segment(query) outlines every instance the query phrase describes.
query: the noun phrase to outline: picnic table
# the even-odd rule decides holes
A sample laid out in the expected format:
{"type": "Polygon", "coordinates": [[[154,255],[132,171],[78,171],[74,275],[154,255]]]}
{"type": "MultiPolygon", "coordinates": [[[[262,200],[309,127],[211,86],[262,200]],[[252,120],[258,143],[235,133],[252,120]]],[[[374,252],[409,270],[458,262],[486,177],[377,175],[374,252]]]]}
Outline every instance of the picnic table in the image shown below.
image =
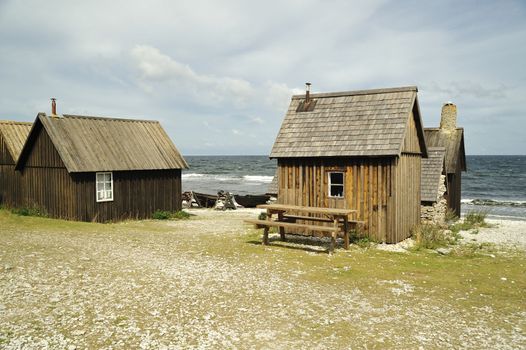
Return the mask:
{"type": "Polygon", "coordinates": [[[303,229],[307,231],[317,231],[330,236],[331,238],[330,252],[333,252],[336,244],[336,239],[339,234],[343,235],[344,241],[344,248],[349,250],[349,232],[351,224],[359,224],[364,222],[354,220],[350,220],[349,216],[358,211],[350,209],[326,208],[278,204],[263,204],[256,207],[265,210],[267,214],[266,220],[249,219],[244,222],[255,224],[264,228],[263,239],[263,244],[268,246],[268,235],[270,227],[278,227],[281,239],[285,242],[285,228],[296,228],[303,229]],[[298,220],[306,221],[311,223],[297,223],[298,220]],[[332,223],[332,226],[327,226],[323,223],[332,223]],[[277,217],[272,218],[276,213],[277,217]]]}

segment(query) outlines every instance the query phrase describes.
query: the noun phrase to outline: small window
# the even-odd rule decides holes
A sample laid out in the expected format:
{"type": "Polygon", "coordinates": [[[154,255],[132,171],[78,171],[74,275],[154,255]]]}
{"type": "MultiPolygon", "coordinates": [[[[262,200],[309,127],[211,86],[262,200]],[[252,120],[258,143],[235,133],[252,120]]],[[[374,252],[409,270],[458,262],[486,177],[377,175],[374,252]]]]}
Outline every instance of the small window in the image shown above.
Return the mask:
{"type": "Polygon", "coordinates": [[[96,173],[96,201],[98,202],[113,201],[113,179],[112,172],[102,172],[100,173],[96,173]]]}
{"type": "Polygon", "coordinates": [[[334,197],[343,198],[344,196],[344,173],[342,172],[330,172],[328,173],[329,177],[329,197],[334,197]]]}

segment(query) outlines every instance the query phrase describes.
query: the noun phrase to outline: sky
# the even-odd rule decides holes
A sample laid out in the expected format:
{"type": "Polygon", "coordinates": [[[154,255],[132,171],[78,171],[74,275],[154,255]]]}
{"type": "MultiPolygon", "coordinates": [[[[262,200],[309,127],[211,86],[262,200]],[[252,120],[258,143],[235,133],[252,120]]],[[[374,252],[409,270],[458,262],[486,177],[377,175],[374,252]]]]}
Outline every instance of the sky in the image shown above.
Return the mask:
{"type": "Polygon", "coordinates": [[[332,92],[416,85],[424,127],[439,126],[441,104],[450,101],[458,106],[458,125],[465,127],[466,154],[526,154],[526,1],[309,1],[108,1],[0,0],[0,119],[33,121],[38,112],[50,113],[50,97],[56,97],[58,113],[159,120],[183,155],[269,155],[292,95],[304,92],[304,82],[312,82],[312,92],[332,92]]]}

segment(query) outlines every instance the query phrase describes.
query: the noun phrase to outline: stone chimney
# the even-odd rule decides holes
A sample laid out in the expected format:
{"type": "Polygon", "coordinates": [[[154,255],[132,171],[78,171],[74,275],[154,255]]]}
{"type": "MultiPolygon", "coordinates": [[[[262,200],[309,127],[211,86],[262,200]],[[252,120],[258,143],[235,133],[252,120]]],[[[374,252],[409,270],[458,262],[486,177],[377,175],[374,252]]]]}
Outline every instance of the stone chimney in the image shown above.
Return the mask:
{"type": "Polygon", "coordinates": [[[455,130],[456,130],[457,109],[456,105],[451,102],[446,102],[443,106],[442,108],[440,125],[440,129],[448,131],[455,130]]]}

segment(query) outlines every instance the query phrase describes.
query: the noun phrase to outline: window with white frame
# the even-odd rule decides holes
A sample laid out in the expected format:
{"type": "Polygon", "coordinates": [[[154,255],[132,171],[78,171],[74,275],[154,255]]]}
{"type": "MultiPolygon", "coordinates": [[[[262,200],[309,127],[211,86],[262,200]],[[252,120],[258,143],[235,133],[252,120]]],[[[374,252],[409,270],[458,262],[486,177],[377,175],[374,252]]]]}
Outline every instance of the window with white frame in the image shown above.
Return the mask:
{"type": "Polygon", "coordinates": [[[329,197],[333,197],[342,198],[344,197],[344,173],[342,172],[329,172],[328,175],[329,197]]]}
{"type": "Polygon", "coordinates": [[[96,201],[98,202],[113,201],[113,179],[112,172],[97,172],[96,175],[96,201]]]}

